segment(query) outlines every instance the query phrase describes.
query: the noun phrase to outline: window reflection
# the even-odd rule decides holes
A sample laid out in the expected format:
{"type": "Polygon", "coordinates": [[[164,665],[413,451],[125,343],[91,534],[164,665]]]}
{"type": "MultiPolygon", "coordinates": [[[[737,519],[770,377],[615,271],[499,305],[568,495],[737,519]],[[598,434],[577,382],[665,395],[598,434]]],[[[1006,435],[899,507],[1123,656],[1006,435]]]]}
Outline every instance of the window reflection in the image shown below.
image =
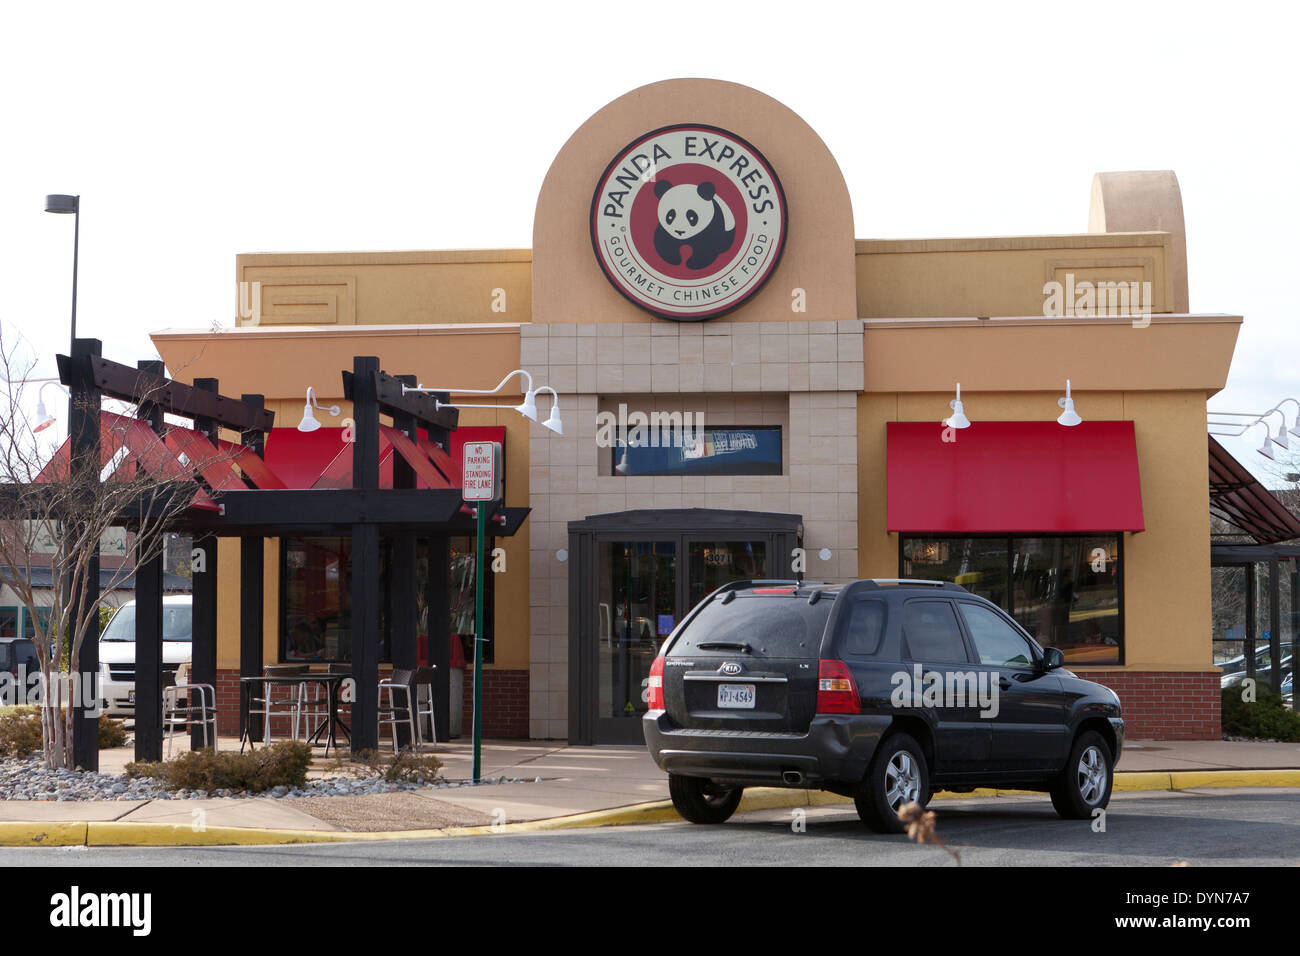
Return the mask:
{"type": "Polygon", "coordinates": [[[1117,534],[1039,537],[903,538],[903,577],[954,581],[1003,608],[1042,645],[1059,647],[1070,664],[1120,664],[1122,636],[1120,608],[1120,540],[1117,534]]]}

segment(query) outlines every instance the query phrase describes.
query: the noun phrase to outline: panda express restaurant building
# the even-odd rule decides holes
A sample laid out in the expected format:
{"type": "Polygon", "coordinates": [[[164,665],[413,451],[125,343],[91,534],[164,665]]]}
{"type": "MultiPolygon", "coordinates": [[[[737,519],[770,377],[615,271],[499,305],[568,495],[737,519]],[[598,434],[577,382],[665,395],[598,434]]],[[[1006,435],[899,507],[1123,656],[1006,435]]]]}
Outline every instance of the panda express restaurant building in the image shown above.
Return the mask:
{"type": "MultiPolygon", "coordinates": [[[[794,112],[762,93],[725,81],[661,81],[621,97],[581,124],[541,182],[531,250],[239,255],[236,280],[261,294],[231,330],[163,330],[152,338],[178,377],[218,377],[223,394],[262,393],[277,419],[266,452],[284,462],[337,453],[346,405],[340,374],[356,356],[378,356],[381,369],[452,391],[454,403],[518,405],[526,385],[515,375],[496,396],[478,395],[520,368],[558,393],[563,435],[507,408],[460,409],[461,435],[504,441],[506,505],[532,508],[519,534],[498,540],[486,611],[485,734],[591,743],[639,741],[644,684],[656,646],[697,600],[729,579],[788,576],[801,560],[811,581],[906,577],[954,579],[1002,606],[1042,643],[1060,646],[1070,667],[1120,693],[1133,738],[1218,738],[1220,672],[1212,663],[1206,399],[1225,385],[1241,317],[1189,312],[1181,200],[1173,173],[1102,174],[1094,179],[1088,232],[1045,236],[919,240],[856,240],[848,189],[828,146],[794,112]],[[1071,291],[1108,282],[1143,292],[1150,315],[1078,306],[1075,314],[1045,315],[1046,282],[1071,291]],[[309,385],[321,406],[344,406],[312,436],[296,431],[309,385]],[[958,382],[969,429],[945,428],[958,382]],[[1081,425],[1059,425],[1067,379],[1081,425]]],[[[307,537],[266,541],[262,646],[266,663],[303,659],[303,625],[331,618],[308,655],[315,660],[346,658],[345,545],[307,537]]],[[[218,669],[224,683],[238,674],[239,545],[221,540],[218,669]]],[[[470,541],[452,540],[450,633],[473,634],[472,576],[464,575],[470,541]]]]}

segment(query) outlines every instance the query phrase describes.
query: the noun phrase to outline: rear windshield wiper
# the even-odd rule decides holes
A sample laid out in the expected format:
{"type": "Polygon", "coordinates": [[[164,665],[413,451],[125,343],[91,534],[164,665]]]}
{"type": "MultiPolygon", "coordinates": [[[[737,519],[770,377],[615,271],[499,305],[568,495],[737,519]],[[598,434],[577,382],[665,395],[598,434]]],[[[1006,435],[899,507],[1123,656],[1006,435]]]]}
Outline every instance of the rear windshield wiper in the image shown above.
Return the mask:
{"type": "Polygon", "coordinates": [[[752,653],[752,647],[747,643],[731,642],[707,641],[696,644],[696,648],[703,650],[735,650],[744,653],[752,653]]]}

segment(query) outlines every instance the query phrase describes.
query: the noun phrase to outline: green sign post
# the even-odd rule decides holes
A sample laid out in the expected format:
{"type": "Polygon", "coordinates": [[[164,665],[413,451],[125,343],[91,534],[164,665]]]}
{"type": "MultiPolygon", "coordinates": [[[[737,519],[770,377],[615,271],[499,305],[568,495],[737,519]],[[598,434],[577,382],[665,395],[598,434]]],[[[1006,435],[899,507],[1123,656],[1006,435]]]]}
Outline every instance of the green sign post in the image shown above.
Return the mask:
{"type": "Polygon", "coordinates": [[[484,631],[484,576],[486,525],[489,503],[481,501],[477,508],[476,584],[475,639],[473,703],[473,783],[479,783],[481,774],[481,725],[482,703],[482,674],[484,631]]]}
{"type": "Polygon", "coordinates": [[[463,499],[475,506],[477,526],[475,609],[475,634],[473,700],[473,755],[472,778],[475,785],[481,781],[482,672],[484,633],[484,582],[486,553],[486,524],[495,502],[501,499],[501,444],[497,442],[466,442],[463,455],[463,499]]]}

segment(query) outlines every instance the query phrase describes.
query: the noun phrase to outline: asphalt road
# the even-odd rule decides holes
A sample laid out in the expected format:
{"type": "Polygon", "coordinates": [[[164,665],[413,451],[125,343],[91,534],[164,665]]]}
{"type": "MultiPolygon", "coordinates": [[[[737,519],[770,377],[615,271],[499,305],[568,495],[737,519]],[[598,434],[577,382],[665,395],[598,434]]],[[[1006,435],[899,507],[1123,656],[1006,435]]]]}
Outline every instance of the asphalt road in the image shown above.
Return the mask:
{"type": "MultiPolygon", "coordinates": [[[[736,817],[723,826],[706,827],[675,823],[415,841],[268,847],[150,848],[0,848],[0,866],[161,866],[552,865],[561,866],[818,865],[952,866],[955,862],[944,849],[866,832],[850,808],[808,808],[803,832],[795,832],[791,810],[765,811],[736,817]]],[[[1194,865],[1275,866],[1300,864],[1300,790],[1261,789],[1115,795],[1106,816],[1106,832],[1094,832],[1089,822],[1060,821],[1045,797],[935,801],[938,834],[961,854],[962,865],[1019,866],[1194,865]]]]}

